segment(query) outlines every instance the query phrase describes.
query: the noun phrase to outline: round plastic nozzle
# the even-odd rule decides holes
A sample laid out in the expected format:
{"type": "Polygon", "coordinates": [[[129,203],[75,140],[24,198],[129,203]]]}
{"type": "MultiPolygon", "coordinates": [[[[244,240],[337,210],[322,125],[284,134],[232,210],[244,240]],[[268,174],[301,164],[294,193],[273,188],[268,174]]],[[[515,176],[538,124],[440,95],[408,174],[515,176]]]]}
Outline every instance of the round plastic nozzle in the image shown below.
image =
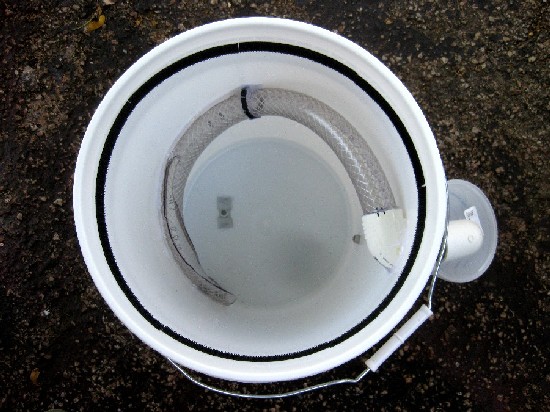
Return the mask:
{"type": "Polygon", "coordinates": [[[458,283],[470,282],[478,278],[487,270],[495,255],[498,237],[497,222],[493,209],[487,197],[479,188],[470,182],[458,179],[448,180],[449,226],[448,248],[457,243],[455,237],[459,236],[458,240],[461,241],[460,236],[465,235],[460,231],[456,232],[454,226],[460,227],[465,225],[457,225],[452,222],[467,221],[477,224],[481,230],[482,238],[481,245],[472,249],[473,253],[465,253],[459,254],[449,253],[447,258],[442,262],[438,276],[445,280],[458,283]]]}

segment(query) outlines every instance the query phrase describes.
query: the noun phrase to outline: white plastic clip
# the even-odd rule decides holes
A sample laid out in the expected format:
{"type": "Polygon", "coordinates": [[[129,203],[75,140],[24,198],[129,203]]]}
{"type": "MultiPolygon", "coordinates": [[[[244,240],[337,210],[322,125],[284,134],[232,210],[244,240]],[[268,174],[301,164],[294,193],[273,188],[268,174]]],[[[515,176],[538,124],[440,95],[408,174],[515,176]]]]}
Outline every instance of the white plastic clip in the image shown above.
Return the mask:
{"type": "Polygon", "coordinates": [[[376,261],[386,268],[391,270],[402,252],[402,242],[406,224],[406,220],[402,209],[391,209],[389,210],[381,210],[378,212],[365,215],[362,218],[362,224],[367,246],[376,261]]]}

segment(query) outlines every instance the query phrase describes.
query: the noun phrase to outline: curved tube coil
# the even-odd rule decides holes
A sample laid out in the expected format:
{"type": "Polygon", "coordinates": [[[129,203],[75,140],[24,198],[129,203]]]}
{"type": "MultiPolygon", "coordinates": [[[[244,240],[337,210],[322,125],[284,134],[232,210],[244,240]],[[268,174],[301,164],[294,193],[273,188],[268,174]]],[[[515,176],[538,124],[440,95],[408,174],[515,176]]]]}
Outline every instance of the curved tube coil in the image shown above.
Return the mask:
{"type": "Polygon", "coordinates": [[[365,140],[346,119],[330,107],[314,98],[301,93],[275,88],[243,88],[210,108],[193,121],[176,144],[168,160],[166,169],[163,196],[163,208],[170,245],[183,271],[198,288],[212,298],[226,305],[233,303],[237,298],[207,275],[202,268],[192,242],[186,229],[183,218],[183,197],[186,184],[193,166],[201,154],[214,139],[230,127],[245,120],[252,120],[264,116],[280,116],[297,122],[312,130],[332,149],[346,170],[357,193],[364,215],[396,208],[395,200],[387,179],[377,159],[365,140]]]}

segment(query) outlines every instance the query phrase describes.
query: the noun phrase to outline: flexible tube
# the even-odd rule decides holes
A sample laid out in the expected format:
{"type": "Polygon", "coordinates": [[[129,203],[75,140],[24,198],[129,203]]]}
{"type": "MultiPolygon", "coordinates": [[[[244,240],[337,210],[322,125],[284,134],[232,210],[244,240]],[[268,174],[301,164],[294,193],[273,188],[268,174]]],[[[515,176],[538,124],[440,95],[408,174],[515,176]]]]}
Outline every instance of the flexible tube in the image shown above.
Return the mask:
{"type": "Polygon", "coordinates": [[[310,96],[297,92],[275,88],[243,88],[216,104],[196,118],[189,126],[176,144],[167,163],[163,194],[163,208],[166,225],[166,230],[173,252],[183,271],[199,289],[221,303],[228,305],[234,302],[236,297],[204,273],[193,245],[185,227],[183,216],[183,198],[185,187],[193,166],[206,147],[218,136],[232,126],[246,120],[252,121],[263,116],[280,116],[297,122],[311,129],[332,149],[345,168],[357,193],[359,201],[365,215],[395,208],[395,200],[387,179],[378,161],[366,141],[344,117],[329,106],[310,96]]]}

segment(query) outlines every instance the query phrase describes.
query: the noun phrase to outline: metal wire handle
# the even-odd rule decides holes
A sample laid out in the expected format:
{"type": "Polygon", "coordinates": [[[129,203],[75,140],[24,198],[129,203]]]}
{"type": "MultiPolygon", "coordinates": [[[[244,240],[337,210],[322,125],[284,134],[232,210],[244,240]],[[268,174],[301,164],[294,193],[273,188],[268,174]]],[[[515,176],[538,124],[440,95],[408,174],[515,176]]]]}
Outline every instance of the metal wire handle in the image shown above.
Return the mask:
{"type": "Polygon", "coordinates": [[[347,378],[320,383],[315,385],[291,391],[279,393],[267,394],[250,394],[225,390],[206,384],[194,377],[171,359],[167,358],[172,365],[190,381],[199,386],[219,394],[240,398],[255,399],[272,399],[289,397],[306,393],[317,390],[336,385],[345,384],[356,384],[365,376],[370,372],[370,368],[367,368],[354,378],[347,378]]]}
{"type": "MultiPolygon", "coordinates": [[[[284,398],[299,395],[333,386],[345,384],[356,384],[364,378],[372,370],[368,367],[365,369],[354,378],[345,378],[325,382],[303,388],[285,392],[266,394],[251,394],[226,390],[202,382],[170,358],[167,358],[170,363],[184,376],[190,381],[198,386],[216,393],[238,398],[255,399],[271,399],[284,398]]],[[[431,312],[432,306],[432,302],[435,285],[440,266],[445,254],[447,241],[447,233],[445,232],[436,262],[432,270],[430,287],[427,300],[427,307],[431,312]]]]}

